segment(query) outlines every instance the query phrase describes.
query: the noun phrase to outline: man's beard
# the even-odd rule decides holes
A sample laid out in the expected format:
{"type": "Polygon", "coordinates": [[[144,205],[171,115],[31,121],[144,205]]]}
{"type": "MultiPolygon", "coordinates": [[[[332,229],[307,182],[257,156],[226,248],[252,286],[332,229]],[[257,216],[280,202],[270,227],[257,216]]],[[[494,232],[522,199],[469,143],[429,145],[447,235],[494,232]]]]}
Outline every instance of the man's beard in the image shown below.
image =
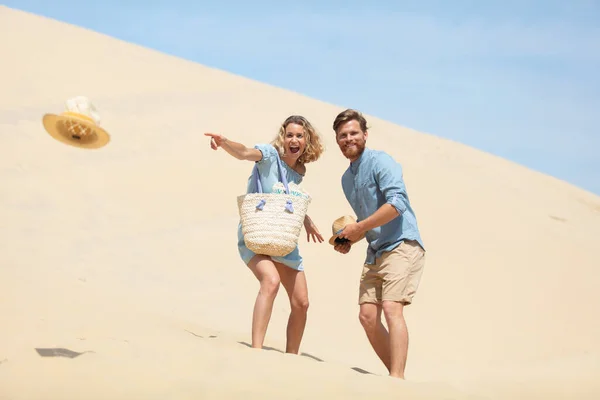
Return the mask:
{"type": "Polygon", "coordinates": [[[349,148],[344,147],[342,151],[343,153],[346,158],[351,159],[358,157],[364,151],[365,145],[364,143],[356,143],[356,145],[349,148]]]}

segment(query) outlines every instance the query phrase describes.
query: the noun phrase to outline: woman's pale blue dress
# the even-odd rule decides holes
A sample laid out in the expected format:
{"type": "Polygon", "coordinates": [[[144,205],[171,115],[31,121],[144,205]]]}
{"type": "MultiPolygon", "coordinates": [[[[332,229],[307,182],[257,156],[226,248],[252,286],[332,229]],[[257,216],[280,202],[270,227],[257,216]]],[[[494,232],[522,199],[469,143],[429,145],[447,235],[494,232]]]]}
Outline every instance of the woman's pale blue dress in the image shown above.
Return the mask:
{"type": "MultiPolygon", "coordinates": [[[[257,162],[259,175],[264,193],[271,193],[274,184],[279,181],[278,163],[276,159],[280,156],[274,146],[270,144],[258,144],[253,147],[262,152],[263,158],[257,162]]],[[[271,256],[273,260],[296,270],[300,271],[304,270],[302,257],[300,256],[298,246],[294,250],[285,256],[281,257],[271,256]]],[[[247,264],[256,254],[248,249],[245,245],[240,221],[238,228],[238,251],[243,261],[247,264]]],[[[282,171],[289,183],[300,184],[304,177],[294,170],[282,161],[283,168],[282,171]]],[[[247,193],[255,192],[255,186],[251,175],[248,180],[247,189],[247,193]]]]}

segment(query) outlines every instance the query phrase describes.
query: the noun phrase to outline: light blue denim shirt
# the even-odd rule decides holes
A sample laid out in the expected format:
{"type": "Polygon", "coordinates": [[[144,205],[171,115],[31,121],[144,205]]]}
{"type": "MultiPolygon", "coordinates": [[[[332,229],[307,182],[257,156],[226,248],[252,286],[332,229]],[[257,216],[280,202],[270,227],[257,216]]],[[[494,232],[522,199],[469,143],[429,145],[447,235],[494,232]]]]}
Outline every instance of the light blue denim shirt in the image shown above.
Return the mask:
{"type": "Polygon", "coordinates": [[[380,257],[383,252],[392,250],[404,240],[415,240],[424,248],[418,227],[416,217],[411,207],[403,179],[403,173],[401,165],[385,152],[366,148],[360,158],[351,164],[342,176],[342,188],[347,199],[356,214],[358,221],[364,220],[375,212],[383,205],[388,203],[394,206],[400,215],[384,225],[373,229],[366,232],[366,239],[369,244],[365,264],[375,264],[375,258],[380,257]]]}

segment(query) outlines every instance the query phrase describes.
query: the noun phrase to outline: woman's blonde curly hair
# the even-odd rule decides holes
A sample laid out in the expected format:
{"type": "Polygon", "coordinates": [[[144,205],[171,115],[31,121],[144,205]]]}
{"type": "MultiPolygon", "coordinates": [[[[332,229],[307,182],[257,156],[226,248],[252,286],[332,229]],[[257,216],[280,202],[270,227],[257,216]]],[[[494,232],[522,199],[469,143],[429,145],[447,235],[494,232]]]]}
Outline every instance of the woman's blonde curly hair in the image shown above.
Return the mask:
{"type": "Polygon", "coordinates": [[[304,131],[306,144],[304,152],[298,159],[298,163],[305,164],[312,162],[317,161],[323,152],[325,150],[320,136],[310,122],[304,117],[297,115],[291,115],[282,124],[276,137],[271,143],[278,151],[282,158],[285,152],[284,143],[285,135],[287,126],[292,123],[302,126],[304,131]]]}

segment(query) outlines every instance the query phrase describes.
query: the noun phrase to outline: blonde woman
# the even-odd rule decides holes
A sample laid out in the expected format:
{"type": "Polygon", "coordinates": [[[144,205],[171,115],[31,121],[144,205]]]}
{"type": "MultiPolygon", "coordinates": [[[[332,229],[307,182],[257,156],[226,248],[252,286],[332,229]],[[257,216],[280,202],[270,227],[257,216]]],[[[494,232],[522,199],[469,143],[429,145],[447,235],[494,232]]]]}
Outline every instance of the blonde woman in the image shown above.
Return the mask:
{"type": "MultiPolygon", "coordinates": [[[[260,287],[254,306],[252,322],[252,348],[262,348],[275,299],[281,282],[287,293],[290,301],[291,310],[288,322],[286,352],[298,354],[307,319],[308,293],[303,261],[298,248],[283,257],[273,257],[253,253],[245,245],[240,223],[238,230],[238,250],[241,257],[260,283],[260,287]]],[[[274,140],[269,144],[258,144],[251,148],[228,139],[220,134],[206,133],[210,138],[211,149],[216,150],[220,147],[237,159],[257,162],[260,182],[265,193],[272,192],[273,185],[279,181],[277,156],[282,159],[283,173],[289,183],[300,184],[305,176],[307,164],[318,160],[323,151],[321,139],[311,124],[302,116],[292,115],[285,120],[274,140]]],[[[307,215],[304,222],[308,240],[321,243],[324,239],[315,225],[307,215]]],[[[251,193],[252,177],[248,181],[247,192],[251,193]]]]}

